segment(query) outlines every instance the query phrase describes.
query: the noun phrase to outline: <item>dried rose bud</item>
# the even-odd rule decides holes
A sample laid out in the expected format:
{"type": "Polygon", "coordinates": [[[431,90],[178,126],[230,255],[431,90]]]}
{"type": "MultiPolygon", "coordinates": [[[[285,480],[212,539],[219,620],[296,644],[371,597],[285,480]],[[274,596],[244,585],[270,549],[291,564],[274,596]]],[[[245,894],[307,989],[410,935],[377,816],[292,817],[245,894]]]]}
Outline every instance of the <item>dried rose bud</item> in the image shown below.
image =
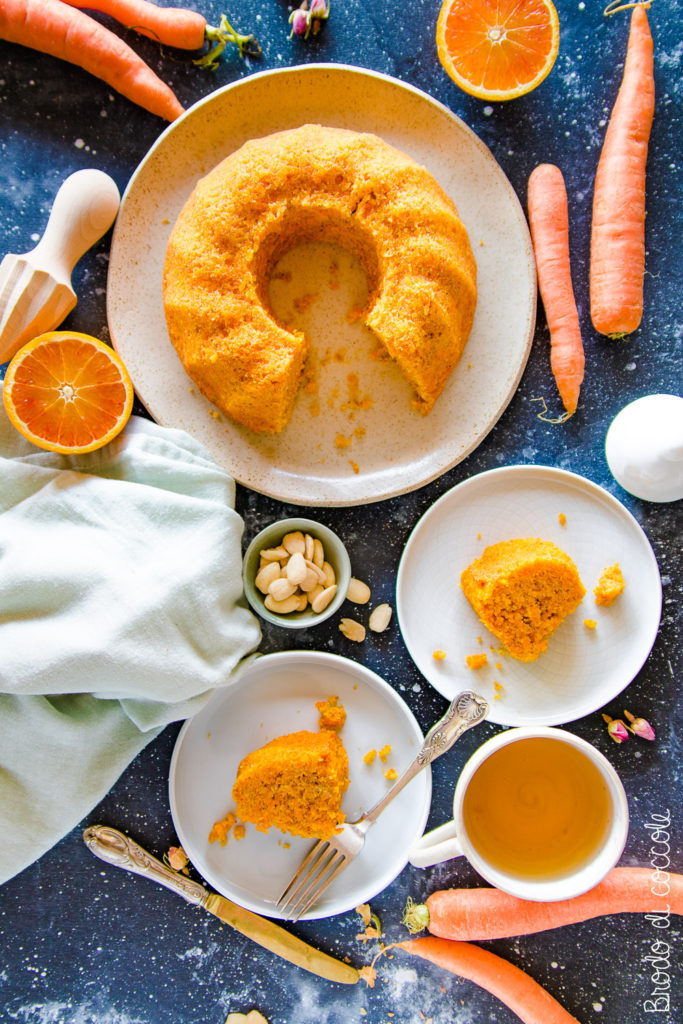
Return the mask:
{"type": "Polygon", "coordinates": [[[651,741],[655,740],[655,732],[649,723],[644,718],[636,718],[627,710],[623,711],[629,723],[627,727],[636,735],[644,739],[651,741]]]}
{"type": "Polygon", "coordinates": [[[182,847],[170,847],[167,856],[169,866],[174,870],[181,871],[185,868],[189,862],[187,855],[182,847]]]}
{"type": "Polygon", "coordinates": [[[310,30],[310,25],[308,12],[298,7],[290,16],[289,21],[292,27],[291,29],[290,38],[294,35],[307,37],[310,30]]]}
{"type": "Polygon", "coordinates": [[[603,713],[603,718],[607,725],[608,733],[615,742],[620,743],[626,741],[629,737],[629,733],[625,724],[620,720],[615,720],[603,713]]]}
{"type": "Polygon", "coordinates": [[[324,20],[329,17],[329,7],[326,2],[326,0],[311,0],[310,11],[310,15],[311,19],[317,19],[324,20]]]}

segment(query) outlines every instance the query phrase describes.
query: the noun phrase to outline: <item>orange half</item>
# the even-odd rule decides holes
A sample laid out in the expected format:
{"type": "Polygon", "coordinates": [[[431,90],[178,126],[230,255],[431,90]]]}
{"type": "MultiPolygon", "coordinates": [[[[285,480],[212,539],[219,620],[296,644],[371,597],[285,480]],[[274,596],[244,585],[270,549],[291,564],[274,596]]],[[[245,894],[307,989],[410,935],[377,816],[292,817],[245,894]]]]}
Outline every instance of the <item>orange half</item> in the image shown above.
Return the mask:
{"type": "Polygon", "coordinates": [[[62,454],[74,454],[92,451],[108,443],[123,429],[131,414],[134,395],[132,382],[120,357],[109,347],[94,337],[74,332],[49,332],[35,338],[17,352],[7,368],[3,388],[3,401],[10,421],[23,436],[39,447],[62,454]]]}
{"type": "Polygon", "coordinates": [[[436,37],[438,56],[445,70],[457,85],[470,95],[487,100],[509,100],[528,93],[542,82],[553,66],[559,49],[559,21],[557,12],[551,0],[445,0],[439,14],[436,37]]]}

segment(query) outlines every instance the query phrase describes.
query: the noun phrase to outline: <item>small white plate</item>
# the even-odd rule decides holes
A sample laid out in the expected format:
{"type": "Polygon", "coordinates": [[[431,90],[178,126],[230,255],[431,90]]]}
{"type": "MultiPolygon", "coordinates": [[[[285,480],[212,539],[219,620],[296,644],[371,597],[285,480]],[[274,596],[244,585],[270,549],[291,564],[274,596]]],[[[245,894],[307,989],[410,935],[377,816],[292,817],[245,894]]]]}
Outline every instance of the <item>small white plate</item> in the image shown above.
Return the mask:
{"type": "Polygon", "coordinates": [[[129,369],[137,394],[157,423],[186,430],[209,449],[216,460],[241,484],[286,502],[319,507],[363,504],[410,491],[434,479],[468,455],[489,432],[514,394],[527,361],[535,325],[537,288],[533,254],[524,210],[503,171],[482,141],[449,109],[413,87],[383,75],[344,65],[314,64],[251,75],[209,95],[166,129],[136,170],[123,197],[112,240],[107,291],[107,313],[112,342],[129,369]],[[431,172],[454,201],[470,236],[478,270],[478,300],[474,325],[463,356],[431,413],[425,418],[411,407],[411,389],[392,361],[372,358],[377,339],[350,315],[352,308],[365,305],[360,282],[343,250],[333,255],[321,244],[299,248],[283,257],[282,278],[270,296],[278,314],[308,333],[312,341],[309,387],[301,388],[290,424],[278,435],[258,435],[222,417],[191,383],[168,337],[162,299],[162,271],[170,231],[198,179],[247,140],[308,122],[374,133],[414,158],[431,172]],[[278,294],[291,270],[293,294],[278,294]]]}
{"type": "Polygon", "coordinates": [[[439,692],[450,700],[465,686],[476,690],[490,701],[489,721],[506,725],[560,725],[594,712],[618,695],[638,673],[652,648],[659,626],[662,596],[660,576],[654,553],[641,527],[621,503],[600,487],[578,475],[549,467],[515,466],[485,472],[468,479],[443,495],[416,524],[402,556],[397,577],[397,616],[406,646],[420,671],[439,692]],[[490,544],[517,537],[538,537],[553,541],[573,559],[587,592],[581,605],[555,631],[544,654],[534,662],[524,663],[499,652],[502,644],[482,625],[460,588],[461,571],[490,544]],[[595,606],[593,590],[604,567],[619,562],[627,585],[623,593],[610,608],[595,606]],[[483,652],[488,655],[488,666],[472,671],[466,667],[465,656],[483,652]],[[437,648],[446,652],[446,658],[438,662],[432,655],[437,648]],[[595,619],[598,627],[588,630],[583,619],[595,619]],[[566,516],[565,526],[559,520],[560,513],[566,516]]]}
{"type": "MultiPolygon", "coordinates": [[[[380,799],[390,785],[382,772],[393,766],[400,776],[422,746],[423,734],[406,704],[391,686],[367,668],[340,656],[320,652],[291,651],[257,657],[233,685],[217,691],[205,707],[181,728],[171,762],[169,787],[171,811],[178,837],[194,866],[217,891],[249,910],[272,917],[282,917],[274,905],[313,842],[272,829],[264,834],[248,823],[244,839],[229,838],[225,847],[207,842],[211,826],[234,808],[231,792],[241,758],[277,736],[304,729],[318,731],[318,714],[314,703],[336,694],[349,716],[340,734],[349,758],[350,785],[341,804],[348,820],[353,820],[380,799]],[[392,749],[384,765],[377,757],[372,765],[363,764],[363,756],[371,749],[378,749],[389,743],[392,749]]],[[[388,886],[407,864],[408,850],[424,831],[431,799],[431,771],[427,767],[395,798],[368,833],[362,853],[329,888],[320,901],[303,919],[325,918],[354,909],[388,886]]]]}

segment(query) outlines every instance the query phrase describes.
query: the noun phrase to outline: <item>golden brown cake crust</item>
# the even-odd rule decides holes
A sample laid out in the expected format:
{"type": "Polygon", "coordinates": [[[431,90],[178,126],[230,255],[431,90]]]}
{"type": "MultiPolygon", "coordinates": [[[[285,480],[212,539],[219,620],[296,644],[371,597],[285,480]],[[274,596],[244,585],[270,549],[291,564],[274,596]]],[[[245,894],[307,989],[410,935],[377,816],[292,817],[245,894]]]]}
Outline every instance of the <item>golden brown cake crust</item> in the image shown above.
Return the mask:
{"type": "Polygon", "coordinates": [[[228,416],[255,431],[278,432],[290,418],[306,354],[306,338],[277,324],[267,303],[267,281],[276,261],[289,249],[302,242],[319,239],[338,243],[358,255],[368,277],[370,298],[363,317],[414,388],[419,411],[429,412],[459,359],[471,329],[476,301],[476,268],[467,233],[451,200],[425,168],[375,136],[313,124],[247,142],[198,183],[173,228],[166,254],[163,297],[169,335],[188,374],[204,394],[228,416]]]}

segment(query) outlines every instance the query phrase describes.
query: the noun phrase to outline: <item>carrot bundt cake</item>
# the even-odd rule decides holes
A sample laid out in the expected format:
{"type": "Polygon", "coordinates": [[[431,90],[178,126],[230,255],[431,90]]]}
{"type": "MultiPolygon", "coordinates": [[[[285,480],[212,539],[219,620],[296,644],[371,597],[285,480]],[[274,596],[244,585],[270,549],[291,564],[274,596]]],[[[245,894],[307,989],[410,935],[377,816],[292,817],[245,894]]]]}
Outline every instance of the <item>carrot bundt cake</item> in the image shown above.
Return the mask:
{"type": "Polygon", "coordinates": [[[321,727],[319,732],[301,731],[279,737],[247,755],[240,763],[232,793],[238,818],[255,824],[257,830],[267,832],[272,826],[296,836],[328,839],[345,819],[340,805],[348,784],[348,757],[336,729],[340,727],[338,719],[334,728],[321,727]]]}
{"type": "Polygon", "coordinates": [[[169,335],[186,370],[203,394],[228,416],[256,432],[279,432],[290,418],[307,351],[306,337],[275,322],[267,297],[269,277],[278,259],[293,246],[312,240],[336,242],[357,255],[367,275],[370,295],[362,317],[415,390],[414,405],[428,414],[459,359],[471,329],[476,301],[476,267],[467,233],[450,198],[426,169],[376,136],[314,125],[306,125],[247,142],[199,181],[180,214],[170,236],[164,268],[163,298],[169,335]]]}
{"type": "Polygon", "coordinates": [[[570,557],[552,542],[534,538],[506,540],[490,546],[463,571],[461,578],[462,589],[477,615],[488,629],[499,638],[513,657],[523,661],[533,661],[546,650],[549,637],[560,624],[580,604],[585,592],[576,567],[570,557]]]}

